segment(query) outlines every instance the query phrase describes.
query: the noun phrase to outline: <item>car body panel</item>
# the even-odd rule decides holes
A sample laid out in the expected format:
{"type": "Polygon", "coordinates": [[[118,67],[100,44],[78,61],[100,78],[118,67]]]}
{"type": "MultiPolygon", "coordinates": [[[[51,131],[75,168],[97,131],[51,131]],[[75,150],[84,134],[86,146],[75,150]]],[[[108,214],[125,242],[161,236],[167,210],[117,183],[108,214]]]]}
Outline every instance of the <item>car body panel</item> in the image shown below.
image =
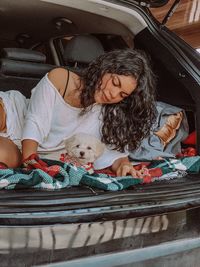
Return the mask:
{"type": "Polygon", "coordinates": [[[200,244],[198,224],[194,224],[194,218],[199,218],[200,213],[200,209],[190,209],[182,211],[162,214],[163,215],[145,216],[137,218],[117,220],[95,222],[67,224],[58,224],[42,226],[18,226],[12,227],[8,224],[0,228],[1,243],[0,241],[1,261],[2,266],[6,266],[9,257],[9,266],[31,266],[48,264],[59,262],[58,266],[126,266],[126,264],[132,264],[128,266],[139,266],[136,264],[141,264],[141,266],[160,266],[164,263],[168,266],[173,263],[178,265],[181,261],[184,266],[199,266],[197,265],[192,265],[198,258],[191,258],[190,254],[199,251],[200,244]],[[176,256],[182,254],[189,257],[191,265],[187,265],[189,261],[182,262],[180,258],[179,261],[176,256]],[[171,261],[167,262],[170,256],[171,261]]]}

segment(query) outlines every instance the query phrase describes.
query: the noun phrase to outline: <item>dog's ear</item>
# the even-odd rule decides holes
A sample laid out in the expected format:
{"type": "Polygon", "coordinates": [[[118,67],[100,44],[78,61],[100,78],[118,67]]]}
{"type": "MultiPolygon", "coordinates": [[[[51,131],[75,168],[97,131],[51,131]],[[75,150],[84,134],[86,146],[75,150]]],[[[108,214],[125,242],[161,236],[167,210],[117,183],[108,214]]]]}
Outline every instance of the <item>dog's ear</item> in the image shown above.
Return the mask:
{"type": "Polygon", "coordinates": [[[97,140],[96,145],[96,158],[100,157],[103,153],[105,148],[105,146],[101,141],[97,140]]]}
{"type": "Polygon", "coordinates": [[[65,139],[64,140],[65,148],[68,154],[69,153],[70,153],[72,147],[76,138],[76,136],[74,135],[69,138],[65,139]]]}

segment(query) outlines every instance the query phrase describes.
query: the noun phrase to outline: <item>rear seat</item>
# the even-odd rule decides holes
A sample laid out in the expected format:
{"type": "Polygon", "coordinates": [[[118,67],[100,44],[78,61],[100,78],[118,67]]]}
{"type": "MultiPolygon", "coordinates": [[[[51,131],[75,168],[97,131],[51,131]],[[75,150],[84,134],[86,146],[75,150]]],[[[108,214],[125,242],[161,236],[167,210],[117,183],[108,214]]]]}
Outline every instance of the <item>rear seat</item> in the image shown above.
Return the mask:
{"type": "Polygon", "coordinates": [[[65,47],[64,53],[63,58],[64,56],[65,65],[68,69],[75,72],[76,73],[81,75],[82,71],[89,65],[89,63],[105,52],[103,47],[100,41],[95,37],[91,35],[77,35],[70,40],[65,47]]]}
{"type": "Polygon", "coordinates": [[[46,59],[45,55],[39,52],[28,49],[16,48],[5,48],[1,50],[0,59],[0,91],[14,90],[18,90],[22,93],[29,98],[31,90],[46,73],[57,66],[45,64],[46,59]]]}
{"type": "MultiPolygon", "coordinates": [[[[3,48],[0,54],[0,91],[17,90],[24,94],[26,97],[30,97],[31,90],[47,72],[56,67],[57,66],[46,64],[46,56],[40,52],[28,49],[18,48],[3,48]]],[[[103,47],[100,41],[96,37],[89,35],[77,35],[68,42],[65,48],[64,55],[65,65],[64,67],[81,75],[82,71],[87,67],[90,62],[100,55],[104,53],[103,47]]]]}

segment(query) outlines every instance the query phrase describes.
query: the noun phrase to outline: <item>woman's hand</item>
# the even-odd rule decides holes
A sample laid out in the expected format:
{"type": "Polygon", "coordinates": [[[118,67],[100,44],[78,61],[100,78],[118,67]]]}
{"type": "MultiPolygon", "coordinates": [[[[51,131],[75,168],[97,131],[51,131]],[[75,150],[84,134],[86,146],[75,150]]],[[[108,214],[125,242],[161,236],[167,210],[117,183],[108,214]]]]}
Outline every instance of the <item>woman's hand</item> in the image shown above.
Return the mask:
{"type": "Polygon", "coordinates": [[[114,171],[115,172],[117,176],[125,176],[130,175],[134,178],[139,178],[140,176],[140,172],[135,170],[133,166],[130,161],[129,161],[127,157],[123,158],[121,158],[115,161],[112,166],[112,171],[114,171]]]}
{"type": "Polygon", "coordinates": [[[121,163],[116,171],[116,175],[119,176],[125,176],[130,175],[134,178],[138,178],[139,177],[138,175],[138,171],[136,171],[131,163],[127,164],[129,163],[121,163]]]}
{"type": "Polygon", "coordinates": [[[28,139],[26,139],[22,141],[22,160],[23,160],[27,159],[30,155],[35,154],[37,153],[38,143],[36,141],[28,139]]]}

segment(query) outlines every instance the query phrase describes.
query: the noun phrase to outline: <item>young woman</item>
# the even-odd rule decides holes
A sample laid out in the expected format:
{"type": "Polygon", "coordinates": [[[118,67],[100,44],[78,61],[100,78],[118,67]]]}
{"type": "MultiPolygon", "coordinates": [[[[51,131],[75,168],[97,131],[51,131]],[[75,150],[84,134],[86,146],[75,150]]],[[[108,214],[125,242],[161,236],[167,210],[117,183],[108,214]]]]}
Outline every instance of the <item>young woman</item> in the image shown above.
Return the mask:
{"type": "Polygon", "coordinates": [[[24,124],[19,125],[14,129],[10,130],[7,123],[8,117],[9,104],[5,100],[4,94],[0,94],[2,106],[1,115],[1,124],[0,151],[0,161],[9,167],[16,167],[20,165],[22,160],[27,159],[32,153],[37,153],[46,157],[58,156],[63,150],[63,139],[76,133],[81,132],[92,134],[103,141],[107,146],[107,148],[103,155],[96,161],[94,167],[98,169],[104,168],[110,166],[119,176],[131,174],[134,178],[137,175],[128,159],[128,149],[133,150],[138,147],[142,139],[148,135],[155,116],[155,103],[154,99],[155,79],[148,60],[145,54],[136,50],[127,49],[125,50],[116,50],[103,54],[90,64],[81,77],[74,73],[62,68],[56,68],[46,74],[32,91],[27,110],[27,101],[22,95],[18,105],[15,104],[17,112],[22,114],[20,122],[24,120],[24,124]],[[19,149],[20,145],[15,138],[15,132],[17,127],[21,130],[22,154],[19,149]],[[7,117],[5,121],[5,112],[7,117]]]}

